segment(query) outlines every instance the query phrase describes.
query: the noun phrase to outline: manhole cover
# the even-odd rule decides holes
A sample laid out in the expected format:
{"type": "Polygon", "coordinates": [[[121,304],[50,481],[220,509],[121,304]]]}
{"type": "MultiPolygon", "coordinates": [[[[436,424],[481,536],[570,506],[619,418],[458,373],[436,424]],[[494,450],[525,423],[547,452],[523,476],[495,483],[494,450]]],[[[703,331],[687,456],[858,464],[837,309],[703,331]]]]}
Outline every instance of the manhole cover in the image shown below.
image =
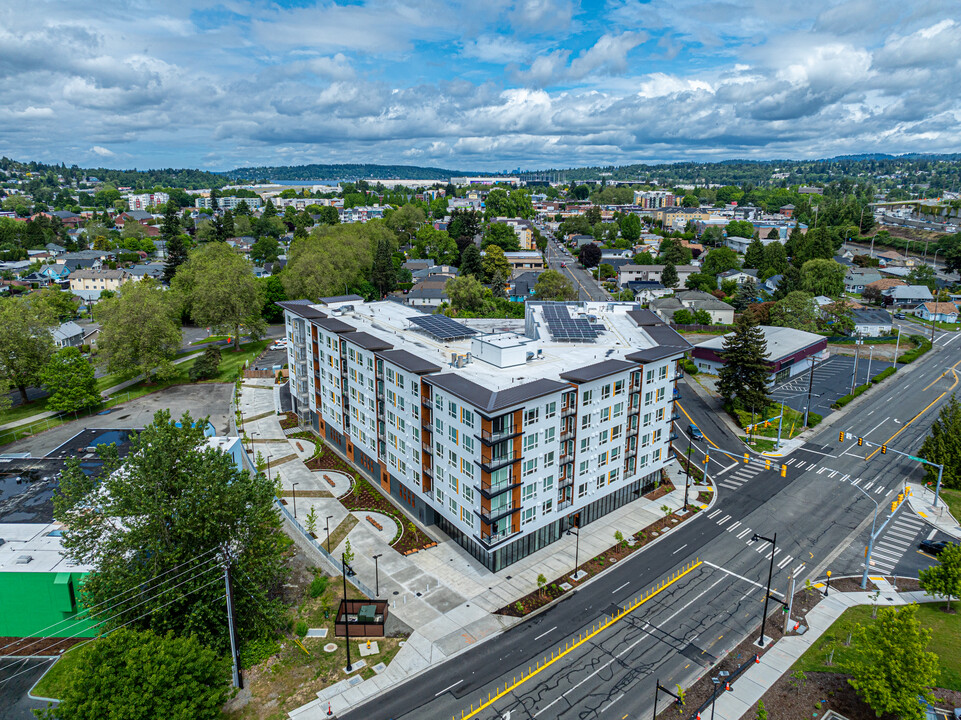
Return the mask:
{"type": "Polygon", "coordinates": [[[337,645],[334,643],[329,643],[323,646],[325,647],[323,648],[325,652],[330,653],[335,652],[337,649],[337,645]]]}

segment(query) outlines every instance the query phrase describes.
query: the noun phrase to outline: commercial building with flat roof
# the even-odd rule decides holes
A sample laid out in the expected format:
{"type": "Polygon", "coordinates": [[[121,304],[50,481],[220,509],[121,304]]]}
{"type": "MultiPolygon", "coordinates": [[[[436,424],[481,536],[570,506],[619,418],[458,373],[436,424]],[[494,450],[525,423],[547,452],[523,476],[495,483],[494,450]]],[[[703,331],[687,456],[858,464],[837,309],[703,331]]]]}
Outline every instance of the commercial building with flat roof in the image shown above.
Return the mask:
{"type": "MultiPolygon", "coordinates": [[[[770,373],[769,380],[770,384],[779,384],[809,369],[814,362],[820,362],[828,358],[827,338],[821,335],[791,328],[771,326],[759,326],[765,337],[768,355],[766,362],[770,373]]],[[[692,357],[700,371],[717,374],[724,365],[723,343],[733,332],[700,343],[693,348],[692,357]]]]}
{"type": "Polygon", "coordinates": [[[435,524],[494,572],[557,540],[573,524],[585,525],[655,488],[660,470],[668,461],[677,362],[691,346],[678,333],[634,303],[525,303],[525,320],[452,320],[391,302],[293,302],[278,303],[285,310],[291,393],[299,417],[424,524],[435,524]]]}

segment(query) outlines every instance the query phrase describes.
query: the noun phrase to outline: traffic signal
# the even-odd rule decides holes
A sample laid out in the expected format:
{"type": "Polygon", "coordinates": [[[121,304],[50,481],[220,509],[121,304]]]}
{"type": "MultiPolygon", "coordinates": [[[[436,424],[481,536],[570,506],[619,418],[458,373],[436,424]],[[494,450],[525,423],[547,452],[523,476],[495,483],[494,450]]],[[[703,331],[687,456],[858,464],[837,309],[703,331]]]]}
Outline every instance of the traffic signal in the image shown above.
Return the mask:
{"type": "Polygon", "coordinates": [[[744,460],[745,464],[748,464],[749,462],[749,455],[750,454],[746,453],[744,455],[744,460]]]}
{"type": "Polygon", "coordinates": [[[766,470],[770,470],[771,466],[771,461],[769,458],[765,460],[765,468],[766,470]]]}
{"type": "Polygon", "coordinates": [[[840,431],[839,434],[839,442],[843,442],[845,438],[845,434],[844,431],[840,431]]]}
{"type": "Polygon", "coordinates": [[[705,453],[705,456],[702,462],[704,463],[702,464],[707,464],[709,461],[709,453],[705,453]]]}
{"type": "Polygon", "coordinates": [[[886,444],[881,446],[881,454],[886,454],[887,450],[887,448],[886,444]]]}
{"type": "Polygon", "coordinates": [[[891,504],[891,511],[893,512],[896,510],[897,506],[897,501],[892,501],[891,504]]]}
{"type": "Polygon", "coordinates": [[[863,444],[863,438],[859,437],[857,439],[857,444],[858,446],[862,446],[863,444]]]}
{"type": "Polygon", "coordinates": [[[787,468],[787,464],[782,464],[781,467],[781,477],[786,477],[787,468]]]}

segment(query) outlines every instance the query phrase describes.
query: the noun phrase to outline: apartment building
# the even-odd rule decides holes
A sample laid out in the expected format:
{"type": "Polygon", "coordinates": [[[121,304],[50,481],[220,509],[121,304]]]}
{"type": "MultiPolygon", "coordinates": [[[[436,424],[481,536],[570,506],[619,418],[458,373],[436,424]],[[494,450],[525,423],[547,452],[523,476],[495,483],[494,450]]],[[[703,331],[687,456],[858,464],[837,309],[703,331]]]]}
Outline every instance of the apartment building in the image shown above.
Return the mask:
{"type": "Polygon", "coordinates": [[[160,207],[165,205],[169,200],[169,194],[164,192],[154,192],[152,193],[130,194],[124,196],[130,210],[145,210],[149,207],[160,207]]]}
{"type": "MultiPolygon", "coordinates": [[[[218,206],[220,210],[235,210],[243,201],[251,210],[257,209],[263,206],[263,200],[259,197],[242,197],[226,196],[217,198],[218,206]]],[[[209,197],[197,197],[194,205],[198,208],[213,209],[213,198],[209,197]]]]}
{"type": "Polygon", "coordinates": [[[313,305],[305,301],[284,301],[292,397],[300,418],[423,523],[436,525],[494,572],[557,540],[572,525],[584,526],[652,489],[669,457],[676,364],[690,345],[657,317],[633,303],[546,303],[527,301],[525,320],[457,322],[392,302],[367,303],[349,298],[326,298],[313,305]]]}

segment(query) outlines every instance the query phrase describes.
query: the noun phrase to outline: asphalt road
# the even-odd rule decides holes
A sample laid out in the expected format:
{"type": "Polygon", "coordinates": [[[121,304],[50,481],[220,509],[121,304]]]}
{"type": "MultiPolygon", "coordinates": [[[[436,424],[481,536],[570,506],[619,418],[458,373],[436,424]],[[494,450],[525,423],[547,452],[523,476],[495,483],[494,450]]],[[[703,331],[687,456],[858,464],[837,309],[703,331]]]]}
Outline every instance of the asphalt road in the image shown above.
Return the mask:
{"type": "MultiPolygon", "coordinates": [[[[777,539],[772,590],[775,595],[785,592],[791,574],[800,582],[829,568],[838,576],[846,569],[841,550],[851,543],[857,548],[877,503],[885,508],[917,465],[892,453],[882,457],[852,442],[838,443],[839,428],[903,451],[915,450],[944,400],[958,384],[955,374],[942,375],[943,362],[954,357],[944,351],[931,353],[859,401],[856,411],[814,435],[811,441],[781,461],[788,464],[786,478],[756,459],[747,465],[714,449],[708,464],[719,485],[717,503],[657,542],[656,547],[626,558],[603,575],[542,614],[391,691],[345,716],[349,718],[434,718],[457,717],[538,661],[562,651],[577,634],[587,632],[616,606],[628,603],[698,558],[703,563],[665,591],[491,705],[475,717],[623,718],[651,712],[655,683],[686,686],[754,629],[760,618],[772,547],[764,541],[752,542],[754,533],[777,539]],[[871,483],[867,496],[855,488],[871,483]]],[[[706,434],[704,442],[694,443],[696,460],[705,450],[735,442],[721,425],[712,423],[702,403],[689,393],[680,403],[706,434]]],[[[678,443],[684,443],[687,418],[681,414],[678,443]]]]}
{"type": "Polygon", "coordinates": [[[587,271],[578,265],[575,257],[564,253],[557,242],[548,237],[548,243],[545,253],[548,268],[557,270],[569,278],[574,286],[578,291],[578,300],[604,301],[609,299],[610,295],[598,285],[596,279],[587,271]]]}
{"type": "Polygon", "coordinates": [[[49,660],[33,659],[20,659],[2,658],[0,662],[0,720],[36,720],[32,710],[45,708],[50,704],[45,701],[34,700],[28,697],[27,693],[40,678],[50,664],[49,660]]]}
{"type": "MultiPolygon", "coordinates": [[[[834,355],[815,367],[810,411],[826,417],[832,411],[831,404],[844,395],[851,392],[853,379],[855,387],[865,383],[884,369],[893,364],[866,357],[859,359],[855,378],[855,360],[854,356],[834,355]]],[[[807,398],[810,382],[810,372],[805,372],[774,388],[770,394],[773,399],[797,410],[803,410],[807,405],[807,398]]]]}

